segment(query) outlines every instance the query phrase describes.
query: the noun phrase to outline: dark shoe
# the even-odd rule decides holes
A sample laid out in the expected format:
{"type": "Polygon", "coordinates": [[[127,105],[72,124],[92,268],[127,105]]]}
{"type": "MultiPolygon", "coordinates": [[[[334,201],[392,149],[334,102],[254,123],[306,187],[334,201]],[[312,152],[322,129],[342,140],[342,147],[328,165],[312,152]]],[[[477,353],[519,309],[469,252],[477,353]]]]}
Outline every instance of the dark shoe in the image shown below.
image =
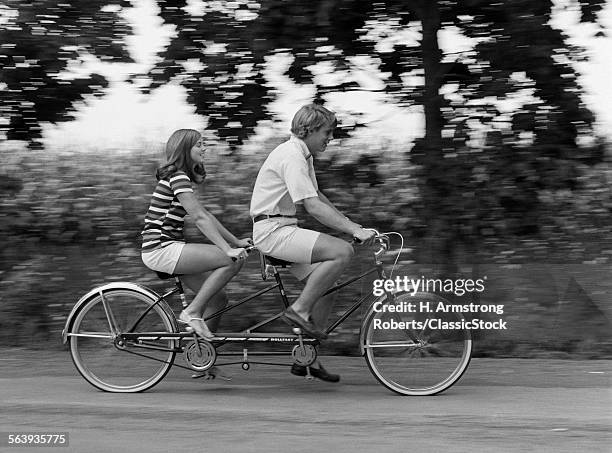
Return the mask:
{"type": "Polygon", "coordinates": [[[312,337],[316,339],[321,340],[327,339],[327,335],[325,332],[321,331],[311,322],[305,320],[300,316],[290,307],[282,313],[281,318],[286,322],[291,325],[295,325],[299,327],[307,334],[312,337]]]}
{"type": "Polygon", "coordinates": [[[219,367],[213,366],[208,370],[201,372],[196,372],[190,376],[195,379],[200,378],[204,378],[204,380],[212,380],[217,379],[227,381],[231,381],[232,379],[231,375],[226,374],[219,369],[219,367]]]}
{"type": "MultiPolygon", "coordinates": [[[[324,369],[322,365],[319,365],[320,368],[310,367],[310,374],[314,377],[324,381],[331,382],[339,382],[340,378],[338,374],[329,373],[328,371],[324,369]]],[[[291,368],[291,373],[297,376],[306,376],[306,367],[297,364],[293,364],[291,368]]]]}

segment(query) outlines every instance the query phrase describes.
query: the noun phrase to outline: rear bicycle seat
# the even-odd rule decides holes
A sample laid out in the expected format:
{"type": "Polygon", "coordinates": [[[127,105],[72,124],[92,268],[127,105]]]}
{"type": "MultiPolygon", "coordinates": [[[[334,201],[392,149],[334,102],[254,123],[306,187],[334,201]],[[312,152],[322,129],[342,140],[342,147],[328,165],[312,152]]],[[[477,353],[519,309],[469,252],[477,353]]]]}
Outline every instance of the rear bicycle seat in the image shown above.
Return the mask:
{"type": "Polygon", "coordinates": [[[264,281],[275,273],[272,269],[275,267],[280,267],[285,268],[291,265],[292,263],[287,261],[269,256],[264,254],[260,252],[260,260],[261,276],[264,281]]]}
{"type": "Polygon", "coordinates": [[[168,274],[163,272],[155,271],[155,272],[160,279],[164,280],[173,278],[182,276],[180,275],[182,274],[168,274]]]}
{"type": "Polygon", "coordinates": [[[294,263],[266,255],[264,255],[267,262],[270,264],[274,266],[278,266],[284,268],[292,265],[294,263]]]}

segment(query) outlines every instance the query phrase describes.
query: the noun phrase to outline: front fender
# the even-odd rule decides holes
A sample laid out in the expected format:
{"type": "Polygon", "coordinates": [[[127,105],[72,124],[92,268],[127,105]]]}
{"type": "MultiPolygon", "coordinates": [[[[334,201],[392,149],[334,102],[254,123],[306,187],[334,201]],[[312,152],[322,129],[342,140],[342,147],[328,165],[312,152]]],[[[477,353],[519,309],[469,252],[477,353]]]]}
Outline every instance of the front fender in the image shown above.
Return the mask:
{"type": "Polygon", "coordinates": [[[387,295],[383,295],[378,297],[372,295],[368,296],[373,298],[368,303],[369,307],[367,313],[363,316],[362,321],[360,332],[359,345],[360,354],[362,357],[365,353],[364,345],[365,343],[366,327],[373,312],[374,312],[373,307],[375,303],[379,302],[383,303],[387,297],[387,295]]]}
{"type": "Polygon", "coordinates": [[[146,287],[136,284],[128,282],[113,282],[92,289],[78,300],[72,309],[66,320],[65,326],[61,334],[63,344],[67,343],[68,335],[71,331],[74,318],[76,314],[84,304],[91,300],[95,296],[106,291],[118,289],[134,291],[138,292],[154,300],[161,298],[156,292],[146,287]]]}
{"type": "Polygon", "coordinates": [[[411,294],[404,291],[397,291],[392,293],[392,297],[387,300],[387,296],[386,294],[376,298],[371,303],[368,311],[363,318],[360,334],[359,344],[360,352],[362,356],[365,354],[365,350],[364,346],[367,327],[371,317],[376,313],[373,308],[375,303],[379,302],[386,304],[397,302],[397,298],[408,295],[411,301],[419,302],[422,301],[439,301],[441,297],[433,293],[429,293],[419,292],[411,294]]]}

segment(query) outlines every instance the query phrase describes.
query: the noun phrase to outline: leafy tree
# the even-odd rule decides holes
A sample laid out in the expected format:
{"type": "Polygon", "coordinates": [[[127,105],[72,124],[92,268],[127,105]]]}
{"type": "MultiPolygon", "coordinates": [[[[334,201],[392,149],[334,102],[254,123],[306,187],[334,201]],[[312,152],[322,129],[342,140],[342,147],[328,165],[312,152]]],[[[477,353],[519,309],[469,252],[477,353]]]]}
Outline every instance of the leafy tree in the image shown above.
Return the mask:
{"type": "MultiPolygon", "coordinates": [[[[267,57],[285,52],[293,58],[285,74],[297,84],[315,84],[318,99],[333,91],[361,91],[356,75],[365,58],[372,71],[377,72],[387,97],[399,105],[422,105],[425,118],[425,134],[410,151],[410,159],[420,167],[421,195],[419,206],[421,235],[433,238],[434,256],[450,259],[456,243],[467,242],[473,250],[476,241],[487,235],[537,234],[538,227],[538,191],[548,187],[571,187],[576,181],[576,163],[600,161],[602,147],[579,147],[578,137],[592,135],[593,116],[581,100],[581,89],[571,62],[583,54],[566,43],[564,33],[549,26],[553,5],[552,1],[433,0],[363,2],[359,0],[294,1],[270,0],[260,1],[215,2],[193,15],[184,1],[160,1],[162,19],[176,26],[176,37],[162,54],[163,60],[152,72],[153,88],[174,79],[187,88],[190,102],[210,120],[209,127],[237,145],[252,133],[258,121],[271,117],[266,108],[277,92],[265,83],[267,57]],[[472,52],[444,55],[439,45],[439,31],[450,26],[479,42],[472,52]],[[511,112],[499,111],[499,100],[528,95],[532,101],[511,112]],[[328,64],[333,77],[326,81],[315,76],[315,64],[328,64]],[[417,28],[422,38],[414,45],[398,37],[417,28]],[[478,125],[490,133],[474,146],[478,125]],[[422,84],[408,83],[408,75],[422,77],[422,84]],[[451,87],[451,94],[442,95],[442,87],[451,87]]],[[[604,0],[578,1],[583,21],[595,21],[604,0]]],[[[406,206],[399,206],[398,216],[406,206]]]]}
{"type": "Polygon", "coordinates": [[[0,122],[0,132],[5,133],[8,139],[25,140],[33,147],[40,146],[37,141],[41,136],[41,123],[73,120],[74,103],[91,94],[102,96],[108,81],[101,75],[77,76],[70,73],[70,66],[81,64],[88,55],[106,62],[131,62],[123,40],[131,31],[131,27],[119,14],[120,9],[131,4],[126,0],[64,0],[60,2],[48,0],[35,0],[25,1],[7,0],[0,8],[0,98],[0,113],[5,122],[0,122]]]}
{"type": "MultiPolygon", "coordinates": [[[[593,115],[584,106],[572,61],[582,55],[581,51],[568,45],[562,32],[551,27],[552,1],[432,0],[364,2],[360,0],[283,1],[279,0],[216,2],[196,2],[157,0],[163,21],[174,26],[177,32],[161,55],[162,61],[152,69],[150,90],[174,80],[184,85],[197,112],[208,117],[208,126],[236,149],[263,119],[273,119],[268,109],[278,92],[266,79],[270,58],[282,54],[291,56],[285,73],[294,83],[315,85],[318,100],[323,102],[328,92],[371,90],[360,85],[357,74],[365,68],[380,79],[381,92],[389,102],[407,106],[421,105],[425,119],[424,135],[409,152],[410,161],[419,167],[420,192],[418,200],[392,205],[396,216],[404,216],[407,208],[418,210],[411,227],[424,238],[430,238],[435,257],[449,259],[459,243],[474,244],[482,238],[537,233],[541,220],[540,191],[577,187],[580,164],[601,161],[602,146],[579,146],[580,137],[592,136],[593,115]],[[439,32],[453,26],[478,42],[473,51],[445,55],[440,48],[439,32]],[[528,96],[531,101],[510,111],[500,110],[500,101],[528,96]],[[401,36],[419,31],[420,39],[413,43],[401,36]],[[317,67],[324,65],[329,77],[317,77],[317,67]],[[480,129],[488,132],[485,137],[478,137],[480,129]]],[[[27,139],[35,145],[41,123],[70,120],[74,102],[91,93],[101,95],[106,82],[99,74],[75,79],[64,75],[69,66],[90,54],[109,61],[129,61],[122,41],[130,29],[117,12],[129,2],[87,1],[50,2],[45,0],[18,2],[12,0],[3,8],[0,86],[2,90],[1,110],[6,121],[0,125],[9,138],[27,139]]],[[[583,21],[595,21],[604,0],[578,1],[583,21]]],[[[357,118],[350,128],[365,125],[357,118]]]]}

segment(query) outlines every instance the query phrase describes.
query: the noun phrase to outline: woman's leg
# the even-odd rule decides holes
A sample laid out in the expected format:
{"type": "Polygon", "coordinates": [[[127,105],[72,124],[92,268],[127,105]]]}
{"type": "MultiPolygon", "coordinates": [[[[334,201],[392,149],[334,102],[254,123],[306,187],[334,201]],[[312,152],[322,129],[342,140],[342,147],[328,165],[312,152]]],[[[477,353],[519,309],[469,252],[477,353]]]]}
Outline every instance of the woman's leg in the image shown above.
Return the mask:
{"type": "MultiPolygon", "coordinates": [[[[203,281],[190,305],[185,310],[186,314],[196,317],[201,317],[209,301],[238,273],[242,266],[242,263],[238,261],[234,262],[217,247],[213,245],[203,244],[186,244],[182,251],[174,271],[175,274],[183,274],[183,281],[191,280],[189,275],[196,274],[201,274],[210,270],[209,276],[203,281]]],[[[197,279],[191,283],[197,285],[197,279]]]]}
{"type": "MultiPolygon", "coordinates": [[[[209,300],[202,316],[204,319],[227,306],[228,300],[227,295],[224,289],[221,289],[209,300]]],[[[181,280],[185,285],[195,293],[199,293],[198,292],[206,280],[210,275],[210,271],[203,274],[182,275],[181,280]]],[[[217,331],[222,316],[218,316],[205,322],[212,332],[217,331]]]]}

